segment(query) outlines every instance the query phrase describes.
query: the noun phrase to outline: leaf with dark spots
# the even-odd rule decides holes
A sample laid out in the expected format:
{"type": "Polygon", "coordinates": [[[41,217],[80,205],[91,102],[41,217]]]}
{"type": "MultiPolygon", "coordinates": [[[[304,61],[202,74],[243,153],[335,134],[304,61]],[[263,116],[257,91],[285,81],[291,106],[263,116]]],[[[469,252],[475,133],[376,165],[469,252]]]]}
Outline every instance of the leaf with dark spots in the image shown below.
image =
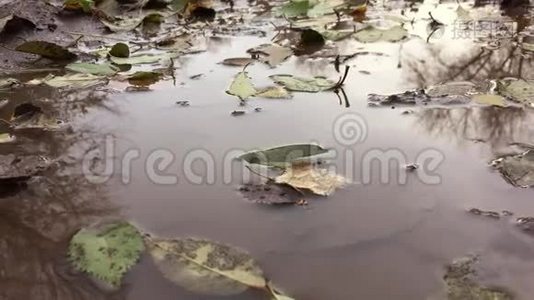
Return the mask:
{"type": "Polygon", "coordinates": [[[75,59],[77,55],[69,51],[63,47],[53,43],[42,41],[29,41],[17,46],[15,50],[22,52],[27,53],[38,55],[53,60],[58,60],[63,61],[75,59]]]}
{"type": "Polygon", "coordinates": [[[114,286],[120,286],[123,275],[132,267],[136,264],[144,248],[143,240],[138,230],[130,224],[125,222],[116,222],[118,223],[101,224],[82,229],[73,236],[70,242],[68,253],[69,260],[77,270],[85,272],[114,286]]]}

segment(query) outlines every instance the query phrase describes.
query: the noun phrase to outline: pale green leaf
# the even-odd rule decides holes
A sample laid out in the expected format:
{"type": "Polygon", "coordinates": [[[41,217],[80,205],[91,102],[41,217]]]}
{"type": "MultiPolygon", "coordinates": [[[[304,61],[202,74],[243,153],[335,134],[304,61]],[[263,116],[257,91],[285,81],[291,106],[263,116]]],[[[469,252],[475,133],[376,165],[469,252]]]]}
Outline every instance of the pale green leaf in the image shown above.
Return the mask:
{"type": "Polygon", "coordinates": [[[109,64],[104,64],[82,63],[72,63],[64,67],[68,70],[79,73],[97,75],[108,76],[116,74],[119,70],[115,67],[109,64]]]}
{"type": "Polygon", "coordinates": [[[323,77],[307,78],[300,77],[296,77],[292,75],[280,74],[282,75],[273,75],[269,77],[278,84],[282,85],[287,89],[291,91],[305,92],[309,92],[314,93],[331,89],[336,86],[336,82],[327,79],[323,77]]]}
{"type": "Polygon", "coordinates": [[[133,226],[128,223],[122,222],[121,223],[107,224],[83,229],[74,235],[70,242],[68,253],[69,259],[77,270],[87,273],[112,285],[116,286],[120,285],[122,277],[130,268],[136,264],[144,247],[143,240],[138,230],[133,226]]]}
{"type": "Polygon", "coordinates": [[[248,72],[243,71],[238,73],[231,84],[227,92],[228,94],[239,97],[240,100],[246,100],[251,97],[257,94],[257,91],[247,73],[248,72]]]}
{"type": "Polygon", "coordinates": [[[402,27],[402,25],[398,25],[387,29],[382,29],[370,26],[358,31],[354,34],[354,38],[359,41],[363,43],[384,42],[397,42],[402,40],[406,38],[408,34],[407,30],[402,27]]]}
{"type": "Polygon", "coordinates": [[[291,99],[292,97],[291,93],[286,89],[282,87],[278,86],[273,86],[275,87],[268,87],[259,91],[258,92],[255,96],[256,97],[272,99],[291,99]]]}
{"type": "Polygon", "coordinates": [[[36,85],[45,84],[52,87],[59,88],[85,88],[100,84],[101,83],[106,82],[106,78],[102,76],[98,76],[90,74],[73,73],[75,74],[69,74],[62,76],[56,76],[50,75],[42,79],[34,79],[26,84],[32,85],[36,85]]]}
{"type": "Polygon", "coordinates": [[[472,100],[480,104],[490,105],[503,107],[504,105],[505,107],[505,100],[502,96],[498,95],[490,94],[479,94],[481,95],[476,95],[472,96],[472,100]]]}

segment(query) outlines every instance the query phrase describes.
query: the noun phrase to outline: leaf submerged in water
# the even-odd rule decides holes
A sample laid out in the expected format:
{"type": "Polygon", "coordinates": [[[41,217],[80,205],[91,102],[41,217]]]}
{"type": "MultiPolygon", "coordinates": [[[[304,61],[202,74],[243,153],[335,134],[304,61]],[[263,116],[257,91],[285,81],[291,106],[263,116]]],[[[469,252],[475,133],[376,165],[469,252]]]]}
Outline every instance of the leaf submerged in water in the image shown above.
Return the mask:
{"type": "Polygon", "coordinates": [[[147,245],[150,253],[156,265],[166,278],[190,291],[201,294],[222,296],[239,294],[250,288],[263,289],[267,283],[262,271],[256,261],[247,253],[242,250],[208,240],[188,238],[171,240],[155,238],[147,238],[147,245]]]}
{"type": "Polygon", "coordinates": [[[443,278],[447,286],[447,300],[473,300],[477,299],[492,300],[512,300],[513,298],[510,294],[503,290],[496,288],[492,288],[484,286],[476,282],[474,277],[476,273],[473,266],[478,261],[477,257],[470,256],[455,261],[451,264],[447,266],[447,271],[443,278]]]}
{"type": "Polygon", "coordinates": [[[114,286],[119,286],[123,276],[131,267],[135,265],[144,249],[143,240],[138,230],[128,223],[124,222],[102,225],[83,229],[74,235],[70,242],[68,254],[70,260],[77,270],[87,273],[114,286]]]}

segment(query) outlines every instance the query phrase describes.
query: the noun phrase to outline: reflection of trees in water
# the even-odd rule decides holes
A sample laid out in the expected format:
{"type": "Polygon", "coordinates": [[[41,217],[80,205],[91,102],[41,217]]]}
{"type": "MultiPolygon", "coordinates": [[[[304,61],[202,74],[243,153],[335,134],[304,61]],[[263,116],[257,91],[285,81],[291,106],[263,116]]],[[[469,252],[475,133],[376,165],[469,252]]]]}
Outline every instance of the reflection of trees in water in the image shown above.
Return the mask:
{"type": "Polygon", "coordinates": [[[462,57],[455,57],[451,62],[446,56],[450,56],[448,48],[441,45],[427,45],[425,49],[421,52],[403,53],[401,60],[408,81],[420,88],[439,83],[453,81],[470,81],[479,82],[488,79],[508,77],[524,78],[530,76],[534,73],[534,59],[532,55],[523,55],[518,45],[502,45],[499,49],[493,50],[481,49],[479,45],[473,44],[466,44],[465,48],[461,48],[462,57]]]}
{"type": "Polygon", "coordinates": [[[451,81],[473,81],[477,82],[489,79],[508,77],[529,78],[534,74],[534,53],[523,50],[518,41],[517,34],[531,24],[532,19],[527,5],[513,5],[509,6],[501,5],[503,14],[513,19],[517,27],[514,37],[500,40],[496,39],[489,42],[493,46],[487,48],[468,39],[462,39],[432,44],[424,44],[420,41],[415,41],[417,49],[413,51],[404,51],[401,55],[401,61],[409,82],[421,88],[434,84],[451,81]]]}
{"type": "Polygon", "coordinates": [[[486,142],[491,148],[495,150],[514,142],[527,142],[534,139],[534,128],[528,126],[534,119],[534,113],[519,107],[511,107],[505,108],[490,106],[485,107],[453,108],[431,108],[422,110],[416,114],[417,122],[426,131],[432,135],[442,137],[449,137],[460,142],[467,140],[481,140],[486,142]]]}
{"type": "MultiPolygon", "coordinates": [[[[0,199],[0,299],[123,299],[119,293],[100,292],[87,277],[72,270],[66,260],[66,251],[70,237],[81,227],[102,218],[109,217],[117,211],[107,200],[105,190],[88,183],[77,170],[82,153],[74,153],[70,151],[82,142],[84,147],[97,141],[95,134],[82,128],[74,132],[70,130],[46,133],[29,131],[23,134],[20,144],[0,146],[0,154],[36,154],[58,159],[56,163],[40,177],[33,178],[27,183],[27,187],[11,195],[3,195],[0,199]]],[[[38,93],[30,88],[7,95],[15,103],[33,99],[49,98],[55,101],[47,109],[58,112],[64,117],[70,117],[83,111],[87,107],[103,103],[94,93],[83,93],[83,103],[78,101],[79,96],[65,95],[60,102],[51,96],[62,97],[57,94],[38,93]]]]}

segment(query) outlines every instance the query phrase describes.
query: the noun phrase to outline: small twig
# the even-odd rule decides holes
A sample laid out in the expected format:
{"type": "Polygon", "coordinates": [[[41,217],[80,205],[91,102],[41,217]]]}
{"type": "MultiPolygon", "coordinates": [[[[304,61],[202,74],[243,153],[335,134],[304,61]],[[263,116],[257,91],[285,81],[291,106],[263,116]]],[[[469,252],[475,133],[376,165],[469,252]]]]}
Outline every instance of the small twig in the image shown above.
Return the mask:
{"type": "Polygon", "coordinates": [[[336,90],[340,89],[343,85],[348,75],[350,68],[350,66],[345,66],[345,72],[343,76],[344,77],[341,77],[337,84],[332,88],[332,90],[336,90]]]}

